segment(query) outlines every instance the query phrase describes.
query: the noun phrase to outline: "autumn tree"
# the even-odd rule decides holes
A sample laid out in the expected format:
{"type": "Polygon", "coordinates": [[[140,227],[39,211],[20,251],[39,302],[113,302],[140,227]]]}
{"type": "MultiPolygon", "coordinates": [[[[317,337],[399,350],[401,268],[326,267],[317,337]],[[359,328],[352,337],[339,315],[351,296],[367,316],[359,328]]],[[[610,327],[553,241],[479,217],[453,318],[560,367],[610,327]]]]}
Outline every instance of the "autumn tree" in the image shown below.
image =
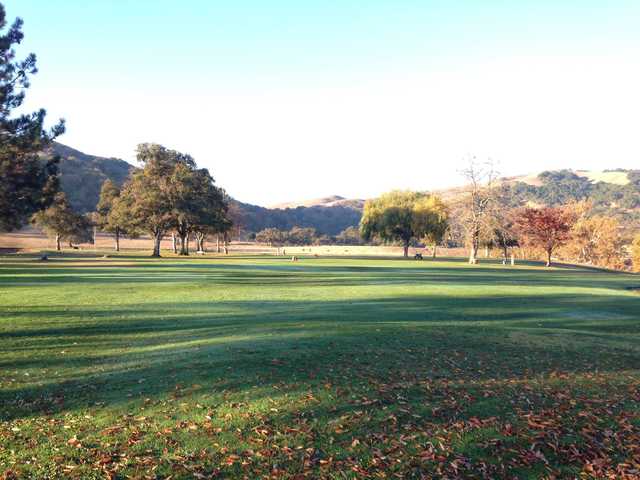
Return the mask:
{"type": "Polygon", "coordinates": [[[55,195],[53,201],[49,207],[34,214],[32,218],[32,223],[43,230],[51,237],[55,238],[57,252],[61,250],[61,242],[63,239],[68,240],[70,247],[73,241],[85,241],[91,239],[90,230],[91,224],[88,219],[74,211],[69,204],[64,193],[60,192],[55,195]]]}
{"type": "Polygon", "coordinates": [[[640,233],[635,236],[635,237],[632,243],[631,248],[631,252],[634,271],[640,272],[640,233]]]}
{"type": "Polygon", "coordinates": [[[33,113],[14,114],[23,104],[30,81],[30,76],[37,73],[35,54],[30,54],[23,60],[16,59],[15,46],[21,43],[24,35],[22,31],[23,21],[18,18],[7,28],[8,23],[4,6],[0,4],[0,209],[0,230],[10,231],[20,227],[35,212],[48,206],[53,200],[58,187],[56,159],[43,160],[40,155],[51,143],[55,138],[64,132],[64,124],[62,120],[49,131],[44,128],[46,113],[43,109],[33,113]]]}
{"type": "Polygon", "coordinates": [[[408,257],[408,250],[411,241],[421,239],[432,234],[436,224],[434,220],[439,213],[435,210],[441,205],[440,200],[426,193],[406,191],[392,191],[376,199],[369,200],[365,203],[363,215],[360,224],[361,237],[367,241],[377,237],[383,241],[402,242],[404,258],[408,257]]]}
{"type": "Polygon", "coordinates": [[[582,216],[575,222],[571,230],[569,240],[563,250],[566,256],[580,263],[590,264],[610,268],[622,268],[624,261],[622,252],[624,241],[621,232],[620,224],[615,218],[601,215],[582,216]]]}
{"type": "Polygon", "coordinates": [[[574,214],[565,208],[557,207],[545,207],[541,208],[525,208],[519,211],[516,217],[516,228],[525,243],[534,247],[543,249],[546,254],[546,266],[551,266],[552,260],[552,255],[556,249],[566,243],[569,239],[571,235],[571,230],[575,220],[574,214]]]}

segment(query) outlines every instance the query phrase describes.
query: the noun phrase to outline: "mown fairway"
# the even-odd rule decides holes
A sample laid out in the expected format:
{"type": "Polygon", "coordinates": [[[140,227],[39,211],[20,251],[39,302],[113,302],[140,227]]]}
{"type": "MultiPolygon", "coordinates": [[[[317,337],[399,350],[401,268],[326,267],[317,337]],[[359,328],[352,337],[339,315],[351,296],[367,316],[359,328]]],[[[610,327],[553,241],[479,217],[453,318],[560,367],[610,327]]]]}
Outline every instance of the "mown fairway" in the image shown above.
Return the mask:
{"type": "Polygon", "coordinates": [[[13,256],[0,258],[0,477],[127,478],[497,478],[588,477],[635,478],[640,475],[640,298],[631,288],[640,286],[640,277],[575,269],[548,269],[532,266],[507,267],[488,263],[469,268],[462,260],[424,261],[304,258],[295,264],[283,258],[247,257],[177,259],[58,257],[47,263],[13,256]]]}

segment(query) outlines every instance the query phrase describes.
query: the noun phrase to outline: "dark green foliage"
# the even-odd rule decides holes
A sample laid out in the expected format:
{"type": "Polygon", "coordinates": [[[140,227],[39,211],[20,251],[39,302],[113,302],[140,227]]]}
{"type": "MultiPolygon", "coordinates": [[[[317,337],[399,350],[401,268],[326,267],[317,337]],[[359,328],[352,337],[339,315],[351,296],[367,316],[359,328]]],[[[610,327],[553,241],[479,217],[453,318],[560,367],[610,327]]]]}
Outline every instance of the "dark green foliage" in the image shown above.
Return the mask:
{"type": "Polygon", "coordinates": [[[200,250],[206,235],[213,232],[226,233],[231,225],[227,213],[227,204],[224,192],[216,186],[207,169],[198,169],[192,156],[168,149],[158,144],[139,144],[137,150],[137,159],[143,165],[141,169],[134,171],[117,198],[112,204],[107,219],[119,227],[129,231],[146,231],[154,238],[153,256],[160,256],[160,243],[163,237],[171,231],[177,233],[181,241],[181,254],[188,254],[188,240],[192,234],[196,234],[200,250]]]}
{"type": "Polygon", "coordinates": [[[179,185],[175,177],[182,168],[189,169],[195,165],[193,159],[189,156],[156,144],[139,144],[137,150],[137,159],[143,165],[141,169],[134,171],[129,179],[122,188],[120,195],[113,209],[118,212],[118,218],[129,218],[124,228],[148,232],[154,239],[153,256],[160,257],[160,243],[164,235],[171,229],[175,227],[176,221],[176,210],[180,201],[179,185]]]}
{"type": "Polygon", "coordinates": [[[530,201],[549,206],[557,206],[580,200],[589,200],[593,205],[593,211],[596,213],[613,215],[626,225],[630,225],[634,214],[630,211],[640,208],[640,170],[633,170],[628,172],[629,184],[623,185],[601,182],[593,183],[588,178],[579,176],[568,170],[545,172],[539,176],[544,185],[536,186],[520,182],[501,187],[509,191],[505,198],[513,198],[510,207],[518,207],[530,201]]]}
{"type": "Polygon", "coordinates": [[[286,231],[275,228],[267,228],[258,232],[255,236],[255,240],[259,242],[269,244],[270,246],[291,245],[311,245],[321,243],[321,239],[326,242],[328,236],[318,236],[315,228],[294,226],[291,230],[286,231]]]}
{"type": "MultiPolygon", "coordinates": [[[[57,187],[55,158],[42,161],[39,154],[51,143],[52,139],[64,132],[64,125],[62,121],[48,131],[44,128],[46,112],[42,109],[34,113],[13,115],[14,111],[22,106],[29,83],[29,77],[37,72],[35,54],[30,54],[23,60],[17,60],[14,47],[23,40],[22,19],[16,19],[10,27],[0,35],[0,230],[11,231],[23,225],[30,215],[51,203],[57,187]]],[[[5,8],[0,4],[0,30],[4,30],[7,25],[5,8]]]]}
{"type": "Polygon", "coordinates": [[[45,209],[38,212],[32,217],[32,223],[43,230],[51,237],[55,238],[57,251],[61,249],[60,243],[62,239],[67,240],[70,246],[74,242],[79,243],[91,241],[91,223],[88,218],[74,211],[67,200],[64,192],[59,192],[55,196],[50,206],[45,209]]]}
{"type": "Polygon", "coordinates": [[[593,185],[588,178],[581,177],[569,170],[561,170],[559,171],[547,171],[542,173],[537,177],[542,180],[543,184],[541,194],[547,202],[554,205],[559,204],[565,204],[571,201],[576,201],[588,198],[592,191],[593,185]]]}
{"type": "Polygon", "coordinates": [[[288,243],[295,245],[311,245],[316,241],[317,237],[315,229],[310,227],[299,227],[295,226],[288,233],[288,243]]]}
{"type": "Polygon", "coordinates": [[[629,172],[628,173],[628,177],[631,184],[638,188],[640,188],[640,170],[633,170],[629,172]]]}

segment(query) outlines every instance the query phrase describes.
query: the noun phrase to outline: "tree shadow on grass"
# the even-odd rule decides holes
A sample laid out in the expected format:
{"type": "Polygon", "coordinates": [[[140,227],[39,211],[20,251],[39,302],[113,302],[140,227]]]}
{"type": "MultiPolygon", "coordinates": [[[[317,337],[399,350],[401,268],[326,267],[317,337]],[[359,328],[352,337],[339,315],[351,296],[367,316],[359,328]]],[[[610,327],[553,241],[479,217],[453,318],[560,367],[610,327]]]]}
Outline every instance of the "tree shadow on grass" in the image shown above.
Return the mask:
{"type": "Polygon", "coordinates": [[[504,379],[530,372],[547,373],[559,368],[573,372],[585,372],[595,367],[616,372],[637,364],[640,355],[635,347],[640,328],[636,315],[640,300],[634,296],[546,295],[543,304],[537,296],[523,297],[432,297],[378,298],[344,301],[260,301],[165,303],[134,307],[74,308],[23,308],[7,312],[8,322],[0,332],[3,349],[0,358],[0,369],[17,376],[34,371],[61,372],[59,376],[41,377],[40,382],[1,390],[0,401],[8,418],[36,415],[44,410],[69,411],[88,406],[99,400],[111,406],[127,402],[126,394],[160,397],[168,394],[177,384],[213,384],[211,388],[240,391],[255,385],[266,387],[287,381],[303,382],[313,378],[349,385],[349,375],[360,372],[382,379],[398,370],[410,370],[418,374],[465,379],[466,372],[473,372],[474,378],[504,379]],[[471,364],[479,359],[494,367],[479,375],[474,368],[455,370],[442,360],[453,351],[468,351],[471,364]],[[20,318],[46,317],[47,327],[24,327],[20,318]],[[61,395],[66,399],[62,405],[54,403],[61,395]],[[269,363],[278,358],[285,367],[269,363]]]}
{"type": "Polygon", "coordinates": [[[638,277],[633,275],[581,269],[535,270],[514,270],[497,267],[472,267],[448,268],[425,266],[402,268],[395,266],[368,266],[364,265],[338,266],[317,264],[301,265],[282,264],[250,265],[227,263],[206,263],[192,264],[160,262],[126,267],[107,264],[103,266],[88,265],[84,267],[70,266],[58,266],[54,268],[15,268],[10,266],[0,267],[0,287],[7,288],[35,285],[74,284],[134,284],[148,283],[161,284],[181,282],[187,283],[208,284],[214,286],[236,285],[259,286],[323,286],[340,287],[386,285],[409,285],[435,287],[440,285],[499,286],[516,286],[521,285],[545,287],[588,288],[603,288],[619,290],[626,290],[638,285],[638,277]]]}

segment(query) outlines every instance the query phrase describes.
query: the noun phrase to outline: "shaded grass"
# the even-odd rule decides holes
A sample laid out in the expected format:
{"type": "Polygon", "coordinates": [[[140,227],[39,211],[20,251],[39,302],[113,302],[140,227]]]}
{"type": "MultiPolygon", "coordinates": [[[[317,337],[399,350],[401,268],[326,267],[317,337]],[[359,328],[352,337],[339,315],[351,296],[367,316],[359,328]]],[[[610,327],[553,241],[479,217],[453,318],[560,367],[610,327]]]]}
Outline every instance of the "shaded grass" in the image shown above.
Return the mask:
{"type": "Polygon", "coordinates": [[[615,474],[633,468],[633,440],[638,436],[640,297],[628,289],[640,284],[638,276],[581,269],[545,269],[533,263],[512,268],[489,262],[471,268],[458,259],[418,262],[389,259],[303,258],[296,264],[274,257],[191,258],[154,260],[127,255],[105,259],[81,255],[58,257],[43,264],[26,257],[8,256],[0,260],[0,470],[31,477],[124,478],[131,476],[191,478],[195,475],[230,477],[371,478],[398,475],[404,478],[500,478],[615,474]]]}

